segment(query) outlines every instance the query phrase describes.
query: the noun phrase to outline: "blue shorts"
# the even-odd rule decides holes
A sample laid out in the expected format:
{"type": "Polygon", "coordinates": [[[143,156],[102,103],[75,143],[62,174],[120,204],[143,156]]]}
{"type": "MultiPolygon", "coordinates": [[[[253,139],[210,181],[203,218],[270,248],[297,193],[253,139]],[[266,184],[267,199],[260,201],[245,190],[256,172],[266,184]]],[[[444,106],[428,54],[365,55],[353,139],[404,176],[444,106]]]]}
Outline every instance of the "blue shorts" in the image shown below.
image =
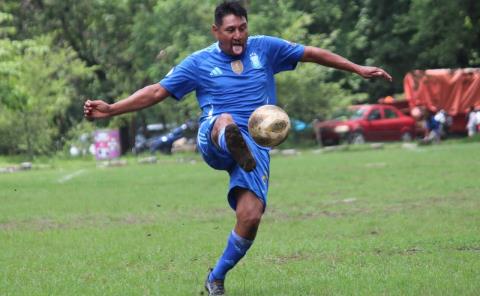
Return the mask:
{"type": "Polygon", "coordinates": [[[198,149],[206,163],[213,168],[219,170],[224,170],[228,172],[230,176],[230,182],[228,194],[228,201],[232,209],[236,210],[236,200],[233,194],[233,189],[238,188],[248,189],[256,195],[262,202],[265,210],[267,203],[267,198],[269,178],[269,169],[270,157],[269,152],[270,148],[260,146],[254,142],[248,132],[241,128],[242,135],[256,161],[256,168],[250,172],[243,171],[233,159],[228,152],[220,150],[211,140],[211,132],[217,116],[204,120],[200,125],[197,137],[197,145],[198,149]]]}

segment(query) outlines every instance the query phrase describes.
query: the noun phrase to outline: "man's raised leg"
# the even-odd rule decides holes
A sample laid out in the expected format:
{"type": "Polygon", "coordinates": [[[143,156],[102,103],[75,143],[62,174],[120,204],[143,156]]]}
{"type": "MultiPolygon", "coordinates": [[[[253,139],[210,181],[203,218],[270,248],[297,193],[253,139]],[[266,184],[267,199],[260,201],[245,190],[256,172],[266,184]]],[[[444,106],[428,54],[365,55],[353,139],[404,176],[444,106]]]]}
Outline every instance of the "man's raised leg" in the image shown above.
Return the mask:
{"type": "Polygon", "coordinates": [[[214,124],[211,134],[212,140],[218,148],[228,152],[241,168],[248,172],[252,171],[256,167],[256,163],[241,133],[239,128],[235,123],[231,115],[226,113],[224,113],[217,118],[214,124]]]}

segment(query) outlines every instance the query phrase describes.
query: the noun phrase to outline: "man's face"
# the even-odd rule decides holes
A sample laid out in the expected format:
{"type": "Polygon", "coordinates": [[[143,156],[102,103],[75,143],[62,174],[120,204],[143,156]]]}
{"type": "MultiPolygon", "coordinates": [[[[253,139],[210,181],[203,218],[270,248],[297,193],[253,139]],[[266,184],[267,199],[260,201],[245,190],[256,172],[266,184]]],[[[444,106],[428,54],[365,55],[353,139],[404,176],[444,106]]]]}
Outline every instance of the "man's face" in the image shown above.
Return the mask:
{"type": "Polygon", "coordinates": [[[218,26],[214,25],[212,27],[212,31],[215,37],[219,41],[219,45],[222,51],[229,55],[234,56],[238,56],[242,54],[245,50],[248,37],[248,26],[245,17],[239,17],[231,14],[224,17],[222,25],[218,26]]]}

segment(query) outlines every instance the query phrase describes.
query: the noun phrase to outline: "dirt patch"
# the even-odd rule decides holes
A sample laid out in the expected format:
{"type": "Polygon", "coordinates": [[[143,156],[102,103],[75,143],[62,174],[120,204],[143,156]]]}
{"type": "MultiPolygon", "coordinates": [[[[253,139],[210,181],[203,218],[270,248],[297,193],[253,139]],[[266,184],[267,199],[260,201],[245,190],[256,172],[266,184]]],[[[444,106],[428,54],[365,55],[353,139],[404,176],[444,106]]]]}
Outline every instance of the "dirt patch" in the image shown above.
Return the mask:
{"type": "Polygon", "coordinates": [[[226,206],[224,207],[220,207],[204,209],[188,208],[181,208],[171,209],[164,213],[161,217],[166,217],[170,221],[184,221],[195,221],[202,222],[219,220],[227,218],[230,218],[236,214],[230,207],[226,206]]]}
{"type": "Polygon", "coordinates": [[[372,209],[360,207],[357,198],[347,198],[345,199],[320,202],[315,204],[295,205],[288,205],[282,208],[269,206],[266,212],[265,218],[270,219],[284,221],[294,221],[315,219],[320,217],[335,218],[340,218],[353,215],[369,213],[372,209]]]}
{"type": "Polygon", "coordinates": [[[413,255],[427,251],[419,247],[414,246],[407,249],[393,249],[385,250],[377,248],[373,248],[373,253],[380,256],[388,255],[389,256],[401,255],[404,256],[413,255]]]}
{"type": "Polygon", "coordinates": [[[307,260],[311,258],[305,254],[294,253],[294,254],[285,255],[270,257],[265,258],[263,259],[269,263],[278,264],[284,264],[292,262],[307,260]]]}
{"type": "Polygon", "coordinates": [[[104,228],[121,225],[152,224],[156,222],[155,216],[138,216],[134,215],[118,216],[108,216],[96,215],[94,216],[77,216],[67,220],[60,221],[49,218],[38,218],[16,221],[11,221],[0,223],[0,230],[10,231],[17,230],[45,231],[59,229],[76,229],[93,227],[96,228],[104,228]]]}
{"type": "Polygon", "coordinates": [[[300,212],[289,212],[281,210],[275,209],[269,209],[265,218],[268,219],[278,220],[285,221],[294,221],[315,219],[320,217],[337,218],[354,215],[357,212],[363,210],[347,211],[331,211],[320,208],[317,210],[307,210],[300,212]]]}
{"type": "Polygon", "coordinates": [[[423,252],[424,250],[418,247],[414,247],[407,249],[403,252],[408,255],[412,255],[420,252],[423,252]]]}
{"type": "Polygon", "coordinates": [[[332,218],[340,218],[359,215],[380,214],[392,214],[406,211],[408,212],[437,207],[443,207],[454,203],[458,205],[464,205],[473,199],[462,196],[445,196],[435,197],[431,197],[418,200],[403,200],[393,199],[392,203],[388,204],[374,204],[370,205],[360,199],[354,198],[349,198],[337,200],[320,202],[314,204],[310,203],[290,205],[286,205],[282,208],[269,206],[264,219],[269,219],[283,221],[294,221],[314,219],[323,217],[332,218]]]}
{"type": "Polygon", "coordinates": [[[431,208],[435,207],[448,205],[454,202],[455,204],[460,205],[470,200],[466,197],[462,196],[441,196],[439,197],[433,197],[425,198],[421,200],[405,200],[390,204],[384,206],[384,211],[388,213],[395,213],[403,211],[410,211],[418,209],[427,208],[431,208]]]}
{"type": "Polygon", "coordinates": [[[475,252],[480,252],[480,246],[465,246],[461,247],[455,249],[458,251],[475,252]]]}

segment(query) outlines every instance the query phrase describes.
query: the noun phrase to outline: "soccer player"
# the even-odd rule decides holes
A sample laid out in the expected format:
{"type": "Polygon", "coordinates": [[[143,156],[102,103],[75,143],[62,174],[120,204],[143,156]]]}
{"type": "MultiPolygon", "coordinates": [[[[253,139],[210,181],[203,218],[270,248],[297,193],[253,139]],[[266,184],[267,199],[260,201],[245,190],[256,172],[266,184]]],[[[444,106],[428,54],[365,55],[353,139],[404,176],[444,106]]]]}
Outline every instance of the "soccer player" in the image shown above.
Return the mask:
{"type": "Polygon", "coordinates": [[[248,19],[246,10],[237,2],[223,2],[215,8],[215,22],[212,26],[212,32],[217,42],[206,48],[191,54],[175,67],[158,83],[144,87],[128,97],[113,104],[108,104],[100,100],[87,100],[84,105],[84,116],[90,120],[108,117],[145,108],[160,102],[170,96],[178,101],[191,91],[195,91],[202,112],[197,140],[198,149],[208,165],[215,169],[228,171],[230,178],[228,201],[236,215],[236,223],[228,238],[226,247],[215,266],[208,274],[204,285],[210,295],[224,295],[224,282],[227,272],[235,266],[253,244],[261,219],[266,207],[269,176],[269,149],[256,144],[248,133],[247,123],[250,115],[257,107],[267,104],[276,104],[276,96],[274,75],[279,72],[295,69],[298,62],[311,62],[355,73],[365,78],[383,78],[391,82],[391,76],[381,68],[357,65],[342,57],[323,49],[297,44],[273,37],[265,36],[248,37],[248,19]]]}

